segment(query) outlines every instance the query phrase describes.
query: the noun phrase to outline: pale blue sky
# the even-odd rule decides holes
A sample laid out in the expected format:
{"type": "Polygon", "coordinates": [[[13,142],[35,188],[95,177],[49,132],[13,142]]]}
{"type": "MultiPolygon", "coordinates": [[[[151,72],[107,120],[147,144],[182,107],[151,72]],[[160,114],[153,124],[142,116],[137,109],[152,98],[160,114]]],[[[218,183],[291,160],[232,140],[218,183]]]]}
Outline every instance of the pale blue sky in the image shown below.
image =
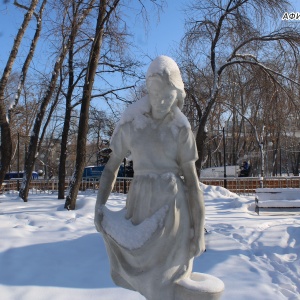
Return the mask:
{"type": "MultiPolygon", "coordinates": [[[[142,50],[138,55],[140,55],[139,59],[143,60],[146,63],[145,72],[151,60],[158,55],[162,54],[174,57],[174,53],[184,33],[184,22],[185,16],[183,10],[190,1],[186,0],[167,0],[167,5],[164,10],[160,15],[160,21],[158,22],[157,17],[151,10],[148,29],[146,34],[140,18],[135,21],[135,18],[130,19],[133,30],[134,38],[134,44],[142,50]]],[[[2,75],[3,68],[6,63],[13,40],[23,19],[23,11],[22,13],[13,6],[13,0],[10,0],[9,4],[5,4],[0,0],[0,71],[2,75]]],[[[15,68],[22,66],[25,55],[27,55],[28,47],[27,49],[19,51],[18,56],[20,57],[15,63],[15,68]]],[[[39,62],[41,68],[47,68],[47,56],[42,53],[39,62]]],[[[300,0],[293,0],[295,11],[300,13],[300,0]]],[[[133,1],[130,3],[138,3],[138,1],[133,1]]],[[[30,38],[28,38],[26,42],[30,42],[30,38]]]]}
{"type": "MultiPolygon", "coordinates": [[[[177,47],[184,33],[184,17],[183,9],[189,1],[183,0],[166,0],[167,4],[160,16],[160,21],[158,22],[156,17],[150,17],[150,21],[147,33],[145,31],[140,18],[136,23],[132,22],[133,26],[134,42],[142,51],[145,56],[144,59],[146,63],[150,62],[150,59],[162,54],[173,56],[174,51],[177,47]]],[[[3,4],[1,0],[0,7],[0,69],[3,68],[3,64],[6,63],[7,58],[12,45],[13,39],[23,19],[23,15],[13,5],[11,0],[9,4],[3,4]]],[[[293,0],[295,11],[300,12],[300,0],[293,0]]],[[[22,55],[21,51],[18,55],[22,55]]]]}
{"type": "Polygon", "coordinates": [[[177,47],[184,33],[184,14],[183,9],[186,5],[187,1],[177,0],[167,1],[168,5],[160,15],[160,19],[158,23],[156,16],[152,18],[147,36],[141,27],[136,33],[136,41],[138,45],[140,43],[145,52],[149,54],[153,58],[158,55],[163,54],[167,55],[171,55],[172,51],[177,47]]]}
{"type": "MultiPolygon", "coordinates": [[[[149,9],[149,23],[146,31],[141,19],[130,16],[129,24],[133,30],[133,43],[139,48],[140,52],[136,52],[139,57],[145,64],[143,72],[146,72],[147,67],[153,58],[161,54],[167,55],[173,57],[174,49],[176,49],[184,33],[184,14],[182,9],[187,4],[186,0],[166,0],[167,4],[164,8],[163,12],[161,12],[159,22],[156,14],[149,9]]],[[[7,61],[8,56],[12,46],[13,40],[23,20],[23,14],[12,5],[13,1],[11,0],[10,3],[5,5],[0,1],[0,75],[2,75],[3,69],[7,61]]],[[[47,63],[48,59],[47,54],[36,52],[38,56],[38,64],[36,61],[34,66],[41,70],[46,69],[52,64],[47,63]]],[[[21,68],[24,61],[25,55],[27,55],[28,47],[20,47],[17,60],[14,65],[14,69],[21,68]]],[[[22,41],[22,45],[29,43],[33,33],[32,33],[22,41]]],[[[101,101],[99,104],[102,110],[108,108],[105,102],[101,101]]],[[[35,22],[32,22],[31,26],[35,29],[35,22]]],[[[138,1],[133,1],[130,3],[138,3],[138,1]]],[[[112,80],[118,80],[115,76],[112,80]]],[[[97,101],[92,101],[97,105],[97,101]]]]}
{"type": "MultiPolygon", "coordinates": [[[[134,42],[142,51],[146,63],[151,60],[147,58],[147,55],[153,58],[158,55],[163,54],[172,56],[172,51],[178,44],[183,35],[184,29],[184,14],[182,10],[186,3],[184,0],[168,0],[167,5],[164,10],[160,15],[160,21],[158,22],[157,17],[150,13],[149,24],[147,31],[146,32],[140,18],[136,22],[132,21],[132,27],[134,30],[134,42]]],[[[13,39],[23,19],[23,15],[13,5],[11,0],[9,4],[0,3],[0,69],[6,61],[13,42],[13,39]]]]}

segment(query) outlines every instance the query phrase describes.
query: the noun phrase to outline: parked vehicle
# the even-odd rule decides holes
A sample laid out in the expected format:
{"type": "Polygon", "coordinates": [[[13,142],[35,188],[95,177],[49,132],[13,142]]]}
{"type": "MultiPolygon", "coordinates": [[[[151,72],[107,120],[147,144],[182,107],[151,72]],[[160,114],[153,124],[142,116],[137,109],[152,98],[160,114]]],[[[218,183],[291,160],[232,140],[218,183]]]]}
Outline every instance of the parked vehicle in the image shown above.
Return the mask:
{"type": "MultiPolygon", "coordinates": [[[[209,178],[209,177],[213,178],[224,177],[224,166],[219,166],[221,167],[214,167],[203,169],[201,171],[201,178],[209,178]]],[[[231,166],[226,166],[226,176],[229,177],[238,177],[240,169],[240,166],[238,165],[235,165],[231,166]]]]}
{"type": "MultiPolygon", "coordinates": [[[[17,179],[22,179],[24,174],[24,172],[22,171],[18,172],[16,171],[12,171],[14,172],[10,172],[6,173],[4,180],[17,179]]],[[[32,171],[32,179],[38,179],[38,173],[34,171],[33,173],[32,171]]]]}
{"type": "MultiPolygon", "coordinates": [[[[102,166],[86,166],[84,170],[82,179],[85,180],[97,180],[100,178],[105,167],[105,165],[100,165],[102,166]]],[[[124,166],[125,165],[121,164],[117,176],[118,177],[133,177],[133,170],[132,166],[126,166],[124,172],[124,166]]]]}
{"type": "Polygon", "coordinates": [[[101,166],[88,166],[84,168],[83,177],[82,179],[85,180],[99,179],[102,174],[103,171],[105,166],[103,165],[101,166]]]}

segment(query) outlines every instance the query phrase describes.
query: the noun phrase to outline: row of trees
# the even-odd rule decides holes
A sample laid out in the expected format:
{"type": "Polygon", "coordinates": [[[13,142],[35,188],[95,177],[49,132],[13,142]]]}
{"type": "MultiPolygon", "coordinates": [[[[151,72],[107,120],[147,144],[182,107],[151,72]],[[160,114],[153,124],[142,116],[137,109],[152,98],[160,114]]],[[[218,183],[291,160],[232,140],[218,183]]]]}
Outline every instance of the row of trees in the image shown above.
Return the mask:
{"type": "MultiPolygon", "coordinates": [[[[299,112],[299,98],[298,79],[299,73],[296,68],[290,76],[296,83],[285,80],[278,80],[281,85],[276,86],[270,81],[268,75],[258,70],[253,74],[245,69],[241,77],[241,69],[235,68],[225,78],[231,78],[231,84],[224,85],[206,125],[207,129],[207,138],[204,145],[204,157],[202,161],[202,167],[218,166],[224,164],[223,149],[223,141],[220,132],[225,126],[226,138],[226,161],[228,165],[239,164],[243,159],[250,160],[253,167],[253,175],[261,175],[264,170],[262,164],[267,157],[271,164],[268,168],[268,174],[291,173],[299,175],[299,157],[300,153],[299,142],[300,135],[299,112]]],[[[190,107],[196,105],[192,102],[186,107],[189,114],[193,113],[193,122],[195,133],[198,129],[196,109],[190,107]]],[[[273,60],[274,66],[279,60],[273,60]]],[[[196,99],[187,98],[191,101],[196,99]]]]}
{"type": "Polygon", "coordinates": [[[194,1],[188,9],[191,13],[187,23],[187,33],[182,42],[181,62],[184,72],[187,90],[187,104],[186,111],[193,118],[199,155],[196,165],[199,172],[209,153],[207,137],[216,130],[220,130],[226,123],[230,123],[229,129],[232,141],[230,145],[230,155],[227,161],[231,164],[236,164],[239,158],[254,152],[260,152],[261,167],[260,174],[264,175],[265,144],[272,142],[275,166],[278,151],[287,145],[291,147],[292,137],[296,133],[288,126],[287,121],[298,126],[299,114],[299,70],[298,63],[300,38],[299,26],[289,22],[280,22],[284,12],[289,11],[288,1],[249,1],[245,0],[233,1],[194,1]]]}
{"type": "MultiPolygon", "coordinates": [[[[86,161],[86,155],[90,110],[92,99],[106,101],[111,105],[111,97],[123,101],[120,92],[133,87],[132,83],[142,79],[136,68],[141,66],[140,62],[128,55],[129,43],[129,34],[126,29],[129,18],[125,13],[130,11],[131,1],[105,0],[85,0],[73,1],[63,0],[43,1],[33,0],[13,3],[20,9],[24,11],[24,20],[18,32],[0,82],[1,157],[0,186],[9,168],[13,154],[13,127],[20,137],[26,137],[30,135],[26,152],[23,181],[20,191],[20,196],[23,200],[27,201],[30,180],[33,169],[42,149],[42,145],[46,143],[45,136],[50,136],[49,141],[53,140],[49,125],[55,126],[53,116],[62,115],[59,110],[64,106],[62,131],[59,137],[61,145],[59,160],[59,198],[64,198],[66,164],[68,159],[68,145],[72,144],[70,138],[72,122],[76,123],[76,154],[72,179],[66,197],[65,208],[74,209],[80,181],[86,161]],[[36,27],[28,53],[21,70],[18,82],[19,89],[9,89],[9,84],[13,76],[12,70],[23,38],[29,23],[33,25],[33,17],[36,17],[36,27]],[[26,96],[20,100],[19,91],[28,91],[28,102],[34,106],[35,110],[30,111],[29,116],[33,118],[27,128],[12,125],[21,122],[20,113],[24,109],[28,110],[29,105],[24,107],[26,96]],[[47,58],[38,55],[40,36],[47,42],[47,58]],[[41,69],[35,69],[35,64],[43,64],[43,59],[47,60],[46,71],[41,73],[41,69]],[[36,63],[35,56],[40,60],[36,63]],[[128,78],[133,79],[130,84],[128,78]],[[46,28],[43,32],[42,27],[46,28]]],[[[135,13],[145,16],[146,10],[145,3],[137,0],[133,6],[139,10],[135,13]]],[[[160,2],[148,0],[148,6],[152,3],[154,8],[158,10],[162,7],[160,2]]]]}
{"type": "MultiPolygon", "coordinates": [[[[61,150],[61,136],[65,117],[61,114],[54,114],[51,119],[51,123],[48,125],[47,132],[42,143],[33,169],[46,179],[53,175],[57,180],[59,173],[61,150]]],[[[113,117],[108,117],[106,112],[97,109],[91,105],[90,111],[89,124],[89,129],[87,139],[86,165],[96,165],[100,164],[101,156],[101,150],[106,149],[109,145],[109,140],[113,131],[114,125],[116,121],[113,117]]],[[[26,131],[23,132],[23,128],[27,128],[26,123],[21,122],[27,120],[29,110],[30,111],[30,124],[33,124],[34,119],[32,116],[36,115],[33,110],[29,109],[33,106],[29,104],[29,108],[25,110],[26,115],[21,112],[18,113],[18,126],[13,126],[12,134],[13,152],[9,171],[20,171],[24,170],[25,162],[31,135],[26,135],[26,131]]],[[[70,129],[68,134],[67,151],[67,159],[65,165],[65,174],[68,178],[72,175],[74,168],[74,163],[76,159],[76,147],[79,115],[76,110],[72,115],[70,129]]],[[[63,106],[60,112],[64,113],[63,106]]]]}
{"type": "MultiPolygon", "coordinates": [[[[1,167],[0,174],[0,186],[10,165],[16,163],[17,158],[24,157],[25,174],[19,195],[27,202],[30,178],[35,166],[40,163],[53,168],[58,165],[59,187],[59,198],[64,199],[66,170],[72,168],[72,180],[66,196],[66,208],[75,209],[77,193],[84,167],[89,160],[109,139],[124,104],[135,101],[136,95],[143,92],[141,63],[127,53],[135,45],[130,45],[128,26],[132,17],[129,12],[131,6],[138,9],[137,13],[145,17],[148,5],[160,11],[164,1],[70,0],[33,0],[14,3],[24,14],[24,20],[17,35],[0,82],[1,167]],[[28,24],[36,22],[36,28],[32,35],[27,57],[21,67],[12,69],[28,24]],[[47,64],[42,70],[36,66],[44,64],[40,56],[41,49],[47,54],[47,64]],[[101,103],[105,103],[112,111],[101,109],[101,103]],[[125,99],[123,90],[131,90],[130,95],[125,99]],[[47,43],[47,49],[38,47],[47,43]],[[25,146],[17,148],[20,143],[25,146]]],[[[298,61],[300,41],[300,30],[294,23],[279,22],[284,11],[290,11],[289,2],[284,0],[207,0],[193,2],[187,8],[186,31],[179,49],[174,49],[174,58],[179,63],[185,83],[187,95],[184,109],[195,131],[199,157],[196,166],[199,173],[203,166],[221,163],[218,138],[221,129],[225,126],[227,135],[227,164],[235,164],[243,157],[259,153],[262,174],[264,170],[265,145],[272,147],[273,165],[274,170],[281,149],[299,146],[291,128],[298,125],[299,113],[299,74],[298,61]]],[[[293,167],[298,168],[300,158],[294,157],[293,167]]]]}

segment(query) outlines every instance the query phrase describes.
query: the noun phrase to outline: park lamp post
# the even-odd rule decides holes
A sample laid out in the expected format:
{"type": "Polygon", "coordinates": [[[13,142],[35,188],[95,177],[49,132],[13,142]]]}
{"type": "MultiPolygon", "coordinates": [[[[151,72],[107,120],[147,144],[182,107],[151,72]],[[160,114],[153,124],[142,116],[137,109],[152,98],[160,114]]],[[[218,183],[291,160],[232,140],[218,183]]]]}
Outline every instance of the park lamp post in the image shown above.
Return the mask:
{"type": "Polygon", "coordinates": [[[227,180],[226,165],[226,150],[225,143],[226,145],[225,141],[226,143],[225,134],[225,128],[224,126],[222,130],[223,134],[223,147],[224,163],[224,188],[227,188],[227,180]]]}
{"type": "MultiPolygon", "coordinates": [[[[267,144],[266,155],[266,176],[272,176],[272,167],[271,169],[270,171],[269,164],[270,158],[269,151],[273,152],[272,147],[273,146],[273,142],[271,141],[270,140],[267,144]],[[270,149],[271,147],[271,150],[268,149],[270,149]]],[[[271,157],[272,159],[272,156],[271,157]]]]}
{"type": "Polygon", "coordinates": [[[263,184],[264,172],[264,145],[262,141],[259,145],[260,150],[261,162],[261,167],[260,182],[260,187],[263,188],[263,184]]]}

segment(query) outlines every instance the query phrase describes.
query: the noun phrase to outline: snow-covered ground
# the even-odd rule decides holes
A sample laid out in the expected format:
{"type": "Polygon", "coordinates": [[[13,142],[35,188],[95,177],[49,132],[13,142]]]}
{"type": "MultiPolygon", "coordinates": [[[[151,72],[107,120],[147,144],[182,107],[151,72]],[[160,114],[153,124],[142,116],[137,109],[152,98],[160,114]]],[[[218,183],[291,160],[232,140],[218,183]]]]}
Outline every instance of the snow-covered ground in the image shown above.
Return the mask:
{"type": "MultiPolygon", "coordinates": [[[[0,300],[94,300],[139,300],[146,299],[137,293],[116,287],[110,278],[108,260],[101,235],[96,232],[93,222],[94,207],[96,194],[87,192],[78,196],[76,211],[63,210],[64,200],[56,200],[57,194],[38,194],[30,195],[29,202],[24,203],[13,193],[0,196],[0,300]]],[[[220,187],[202,185],[204,192],[206,207],[206,241],[207,251],[194,261],[194,271],[206,273],[219,277],[226,284],[222,300],[258,300],[300,299],[300,214],[272,214],[265,212],[258,216],[254,211],[254,196],[240,197],[220,187]]],[[[125,197],[121,194],[111,194],[108,205],[110,209],[119,209],[124,206],[125,197]]]]}

